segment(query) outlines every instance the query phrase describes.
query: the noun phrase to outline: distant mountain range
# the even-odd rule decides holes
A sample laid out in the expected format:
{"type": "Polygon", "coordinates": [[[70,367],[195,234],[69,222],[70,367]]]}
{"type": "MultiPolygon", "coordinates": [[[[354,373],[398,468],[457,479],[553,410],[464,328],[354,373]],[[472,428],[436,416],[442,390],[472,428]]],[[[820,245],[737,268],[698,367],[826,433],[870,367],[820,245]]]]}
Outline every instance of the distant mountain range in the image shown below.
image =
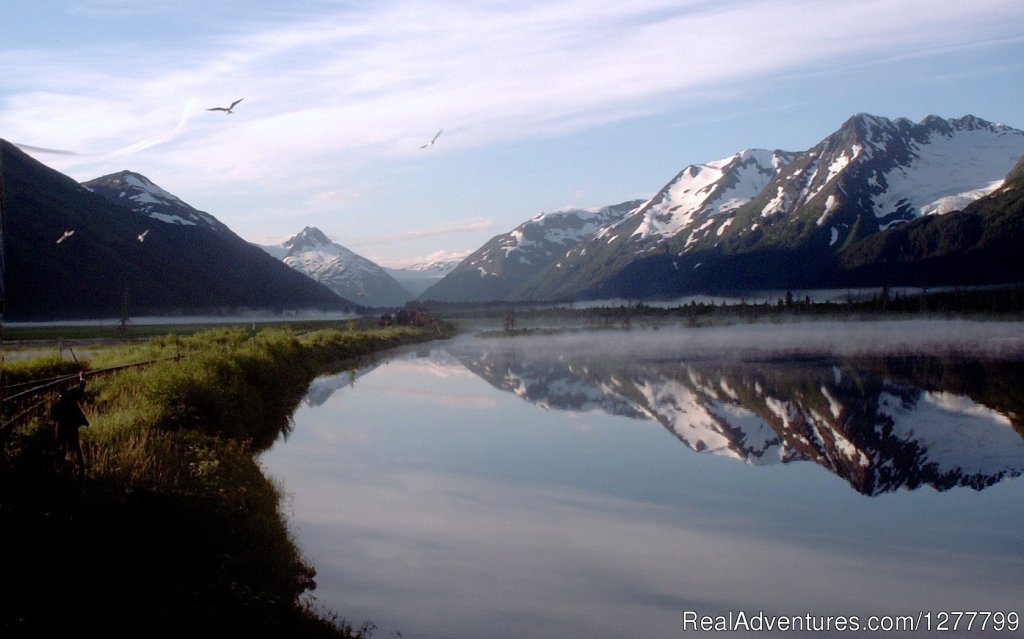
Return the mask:
{"type": "Polygon", "coordinates": [[[542,215],[488,242],[421,298],[450,301],[666,297],[698,292],[791,288],[897,285],[988,284],[1024,280],[1024,263],[1012,259],[1010,236],[1020,237],[1024,216],[1019,200],[1013,198],[1022,170],[1013,170],[1024,154],[1024,131],[969,116],[949,120],[930,115],[918,124],[858,113],[810,150],[797,152],[749,149],[724,159],[684,168],[649,200],[592,211],[542,215]],[[571,235],[558,225],[543,223],[571,214],[582,233],[571,235]],[[518,246],[530,231],[525,251],[518,246]]]}
{"type": "Polygon", "coordinates": [[[319,229],[307,226],[298,234],[278,245],[260,245],[263,250],[297,270],[326,285],[340,295],[357,300],[364,305],[374,307],[390,307],[404,305],[438,282],[460,264],[462,258],[433,260],[399,268],[383,267],[331,240],[319,229]]]}
{"type": "Polygon", "coordinates": [[[464,259],[442,279],[422,295],[426,298],[442,301],[487,301],[515,296],[517,289],[604,226],[622,218],[643,202],[635,201],[606,207],[596,210],[571,210],[539,214],[507,233],[495,237],[464,259]]]}
{"type": "Polygon", "coordinates": [[[209,214],[194,209],[138,174],[124,172],[99,178],[83,186],[38,162],[10,143],[0,140],[0,208],[2,223],[4,319],[20,320],[118,317],[122,315],[222,313],[256,310],[275,312],[291,309],[342,310],[356,305],[267,255],[229,230],[209,214]]]}
{"type": "Polygon", "coordinates": [[[277,247],[256,247],[245,242],[212,215],[197,210],[140,174],[124,171],[80,184],[36,161],[10,143],[0,141],[0,205],[3,211],[3,274],[0,283],[7,318],[67,318],[154,314],[401,306],[413,298],[454,302],[673,297],[694,293],[784,289],[994,284],[1024,281],[1024,262],[1016,256],[1024,238],[1024,131],[969,116],[949,120],[930,115],[919,123],[858,113],[812,148],[801,152],[749,149],[720,160],[685,167],[648,200],[629,201],[594,209],[541,213],[489,241],[463,260],[386,270],[308,227],[277,247]]]}
{"type": "Polygon", "coordinates": [[[421,262],[401,268],[383,268],[389,274],[407,290],[415,296],[420,295],[443,278],[460,264],[463,258],[454,258],[450,259],[443,259],[421,262]]]}

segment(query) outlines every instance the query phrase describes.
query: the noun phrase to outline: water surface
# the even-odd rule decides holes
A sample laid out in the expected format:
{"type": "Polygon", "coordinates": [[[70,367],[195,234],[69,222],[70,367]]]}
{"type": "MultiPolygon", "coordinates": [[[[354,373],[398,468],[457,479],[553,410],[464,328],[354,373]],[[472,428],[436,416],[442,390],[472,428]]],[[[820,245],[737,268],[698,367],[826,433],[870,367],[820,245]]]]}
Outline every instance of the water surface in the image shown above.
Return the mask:
{"type": "Polygon", "coordinates": [[[757,326],[669,331],[612,332],[511,340],[464,339],[395,353],[370,366],[317,380],[294,418],[294,430],[263,457],[264,466],[283,485],[297,542],[318,571],[316,599],[354,621],[372,617],[385,636],[397,630],[405,637],[674,637],[683,635],[685,614],[716,615],[739,611],[777,615],[886,615],[948,610],[1020,611],[1019,597],[1024,558],[1021,473],[1024,468],[1021,333],[1019,324],[954,323],[757,326]]]}

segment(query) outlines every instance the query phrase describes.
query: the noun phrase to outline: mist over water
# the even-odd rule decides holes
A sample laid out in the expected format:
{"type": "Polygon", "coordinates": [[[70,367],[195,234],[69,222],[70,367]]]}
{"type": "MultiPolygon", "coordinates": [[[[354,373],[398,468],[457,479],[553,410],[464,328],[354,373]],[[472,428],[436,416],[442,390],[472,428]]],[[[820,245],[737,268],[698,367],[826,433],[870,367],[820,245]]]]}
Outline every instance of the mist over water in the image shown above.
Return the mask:
{"type": "MultiPolygon", "coordinates": [[[[521,351],[540,356],[557,356],[563,354],[584,357],[619,358],[756,358],[805,355],[840,356],[896,356],[918,354],[996,358],[1015,358],[1024,356],[1024,324],[1017,322],[957,320],[895,320],[891,321],[788,322],[743,324],[715,327],[669,327],[656,330],[631,330],[590,331],[535,337],[488,338],[489,348],[521,351]]],[[[468,348],[480,347],[471,341],[466,342],[468,348]]]]}

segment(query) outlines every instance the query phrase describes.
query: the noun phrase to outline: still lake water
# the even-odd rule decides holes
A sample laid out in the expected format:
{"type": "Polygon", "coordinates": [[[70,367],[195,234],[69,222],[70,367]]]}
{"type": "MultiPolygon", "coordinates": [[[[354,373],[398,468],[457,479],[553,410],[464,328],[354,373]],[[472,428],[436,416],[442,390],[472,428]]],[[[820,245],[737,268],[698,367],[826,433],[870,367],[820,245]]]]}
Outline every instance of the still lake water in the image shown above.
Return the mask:
{"type": "Polygon", "coordinates": [[[686,618],[734,613],[797,616],[906,615],[967,610],[1024,613],[1021,597],[1024,568],[1024,328],[1016,323],[893,322],[885,323],[776,325],[597,333],[509,339],[463,338],[395,352],[362,368],[316,380],[294,418],[294,429],[261,458],[288,497],[286,507],[298,545],[318,570],[316,600],[356,623],[368,617],[380,626],[377,636],[485,638],[676,637],[686,635],[686,618]]]}

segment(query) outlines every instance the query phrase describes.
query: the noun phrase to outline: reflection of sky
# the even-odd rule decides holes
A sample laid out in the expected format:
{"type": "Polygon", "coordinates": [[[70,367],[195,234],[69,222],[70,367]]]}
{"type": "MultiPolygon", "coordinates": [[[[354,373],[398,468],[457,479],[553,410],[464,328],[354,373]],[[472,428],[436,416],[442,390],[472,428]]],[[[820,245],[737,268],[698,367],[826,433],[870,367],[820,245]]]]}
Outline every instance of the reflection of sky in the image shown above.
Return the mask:
{"type": "Polygon", "coordinates": [[[264,456],[264,464],[290,496],[290,517],[301,547],[319,571],[317,599],[355,621],[370,615],[386,635],[395,629],[410,637],[676,637],[685,611],[712,614],[732,610],[778,614],[916,613],[920,609],[1016,609],[1024,552],[1020,531],[1021,482],[1011,480],[980,492],[962,489],[939,493],[926,489],[867,498],[813,463],[757,468],[686,449],[657,423],[591,413],[580,415],[544,410],[498,390],[449,360],[407,358],[385,364],[332,395],[321,407],[300,407],[290,439],[264,456]]]}

